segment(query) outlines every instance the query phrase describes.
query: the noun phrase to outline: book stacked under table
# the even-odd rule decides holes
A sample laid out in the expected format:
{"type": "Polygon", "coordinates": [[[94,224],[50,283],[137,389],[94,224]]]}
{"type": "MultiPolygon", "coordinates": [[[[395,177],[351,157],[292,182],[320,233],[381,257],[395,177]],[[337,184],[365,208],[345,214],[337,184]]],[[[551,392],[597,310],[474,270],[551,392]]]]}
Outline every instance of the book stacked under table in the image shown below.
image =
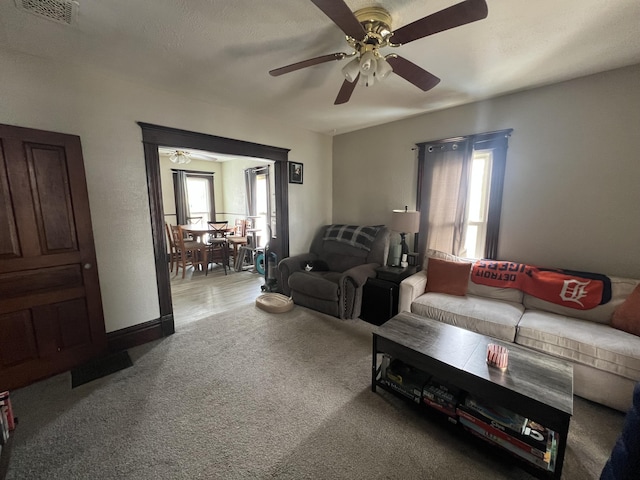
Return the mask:
{"type": "Polygon", "coordinates": [[[0,392],[0,454],[9,439],[10,431],[14,430],[15,426],[15,421],[10,399],[9,392],[5,391],[6,392],[0,392]]]}
{"type": "Polygon", "coordinates": [[[534,466],[550,473],[554,470],[557,451],[558,437],[557,433],[533,421],[499,406],[495,406],[425,373],[384,353],[379,380],[380,384],[418,404],[424,405],[445,415],[451,423],[459,424],[471,434],[503,449],[534,466]]]}
{"type": "Polygon", "coordinates": [[[423,386],[430,376],[423,372],[398,360],[392,360],[390,356],[386,355],[383,358],[382,373],[380,382],[384,385],[404,396],[416,403],[422,402],[422,394],[423,386]]]}

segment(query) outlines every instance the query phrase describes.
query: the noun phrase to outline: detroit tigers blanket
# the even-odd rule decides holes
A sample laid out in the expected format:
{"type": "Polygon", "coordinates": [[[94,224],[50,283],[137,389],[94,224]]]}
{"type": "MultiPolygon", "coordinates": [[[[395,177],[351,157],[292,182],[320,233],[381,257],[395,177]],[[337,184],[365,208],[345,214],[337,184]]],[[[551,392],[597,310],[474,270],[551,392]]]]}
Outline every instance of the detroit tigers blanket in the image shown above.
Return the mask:
{"type": "Polygon", "coordinates": [[[608,302],[611,298],[611,282],[607,276],[599,274],[560,269],[550,269],[512,262],[485,260],[481,260],[474,263],[471,274],[472,281],[477,284],[505,288],[515,288],[541,299],[554,303],[576,309],[586,310],[608,302]]]}

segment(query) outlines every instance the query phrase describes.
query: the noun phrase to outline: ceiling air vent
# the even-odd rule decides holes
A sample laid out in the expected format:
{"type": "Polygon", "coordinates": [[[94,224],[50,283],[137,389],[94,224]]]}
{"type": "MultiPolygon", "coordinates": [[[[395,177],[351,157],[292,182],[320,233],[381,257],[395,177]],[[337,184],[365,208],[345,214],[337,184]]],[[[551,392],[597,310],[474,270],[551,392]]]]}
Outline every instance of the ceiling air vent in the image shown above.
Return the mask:
{"type": "Polygon", "coordinates": [[[70,25],[75,24],[79,5],[77,2],[68,0],[15,0],[15,4],[19,9],[56,22],[70,25]]]}

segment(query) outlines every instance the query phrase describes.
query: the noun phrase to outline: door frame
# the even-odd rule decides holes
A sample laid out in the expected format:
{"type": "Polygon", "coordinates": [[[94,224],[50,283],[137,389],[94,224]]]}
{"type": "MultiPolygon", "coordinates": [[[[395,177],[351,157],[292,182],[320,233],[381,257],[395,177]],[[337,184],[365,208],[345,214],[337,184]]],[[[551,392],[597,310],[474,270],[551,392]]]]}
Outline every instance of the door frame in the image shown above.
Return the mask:
{"type": "Polygon", "coordinates": [[[288,168],[288,149],[211,135],[141,122],[137,122],[142,131],[149,201],[156,276],[160,310],[161,336],[168,336],[175,332],[170,284],[170,274],[166,256],[167,249],[161,183],[158,147],[189,148],[217,153],[274,160],[276,211],[277,220],[275,236],[270,243],[271,249],[281,258],[289,257],[288,168]]]}

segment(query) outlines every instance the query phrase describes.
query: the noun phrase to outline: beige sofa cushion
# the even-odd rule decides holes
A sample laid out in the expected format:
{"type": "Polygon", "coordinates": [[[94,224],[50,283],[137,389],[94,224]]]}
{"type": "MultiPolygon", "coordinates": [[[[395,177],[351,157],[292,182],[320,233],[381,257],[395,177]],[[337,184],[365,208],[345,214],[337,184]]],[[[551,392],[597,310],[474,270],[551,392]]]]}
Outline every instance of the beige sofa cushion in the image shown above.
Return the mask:
{"type": "Polygon", "coordinates": [[[502,288],[476,284],[470,278],[468,286],[467,293],[472,295],[490,298],[507,302],[518,303],[522,303],[523,299],[523,293],[521,290],[513,288],[502,288]]]}
{"type": "Polygon", "coordinates": [[[622,376],[635,381],[640,380],[640,337],[615,329],[609,326],[594,322],[589,322],[561,315],[535,310],[526,310],[519,323],[516,338],[516,343],[588,366],[622,376]]]}
{"type": "Polygon", "coordinates": [[[561,315],[587,320],[604,324],[609,324],[613,313],[616,307],[622,304],[640,282],[640,280],[617,277],[610,277],[611,282],[612,296],[611,300],[607,303],[588,310],[581,310],[568,307],[545,301],[528,294],[524,294],[523,303],[527,309],[532,309],[541,310],[554,313],[561,315]]]}
{"type": "MultiPolygon", "coordinates": [[[[473,295],[481,297],[492,298],[503,301],[508,302],[522,303],[523,297],[523,292],[517,289],[511,288],[502,288],[476,284],[471,279],[470,274],[467,289],[467,294],[473,295]]],[[[435,250],[429,249],[423,264],[427,269],[429,257],[458,262],[468,262],[473,263],[477,260],[458,256],[435,250]]]]}
{"type": "Polygon", "coordinates": [[[611,325],[613,327],[635,335],[640,337],[640,285],[638,285],[627,299],[620,305],[616,308],[612,316],[611,325]]]}
{"type": "Polygon", "coordinates": [[[506,341],[513,342],[516,334],[516,327],[524,310],[522,304],[511,302],[506,302],[468,295],[464,297],[430,292],[420,296],[411,303],[411,312],[485,335],[506,341]]]}

